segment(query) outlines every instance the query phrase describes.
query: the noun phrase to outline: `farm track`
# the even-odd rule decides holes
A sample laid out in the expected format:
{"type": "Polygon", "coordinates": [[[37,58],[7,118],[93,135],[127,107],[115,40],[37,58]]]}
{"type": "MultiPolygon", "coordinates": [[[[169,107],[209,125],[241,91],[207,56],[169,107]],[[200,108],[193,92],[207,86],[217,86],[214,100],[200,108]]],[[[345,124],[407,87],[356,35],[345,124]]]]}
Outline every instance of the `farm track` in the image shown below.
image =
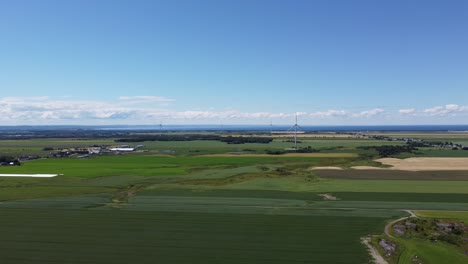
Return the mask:
{"type": "Polygon", "coordinates": [[[368,250],[368,252],[375,264],[388,264],[388,262],[382,257],[378,251],[371,243],[372,236],[366,236],[368,237],[363,237],[361,238],[361,242],[368,250]]]}
{"type": "MultiPolygon", "coordinates": [[[[375,264],[389,264],[372,244],[371,242],[372,236],[361,237],[361,243],[367,248],[368,252],[372,259],[375,264]]],[[[410,214],[410,216],[406,216],[392,221],[386,225],[384,229],[384,233],[390,238],[394,238],[394,237],[390,232],[391,227],[396,223],[405,219],[407,219],[413,217],[418,217],[410,210],[401,210],[410,214]]]]}
{"type": "Polygon", "coordinates": [[[415,217],[418,217],[410,210],[402,210],[406,212],[411,215],[409,216],[403,217],[392,221],[385,226],[384,232],[387,236],[391,238],[395,238],[391,233],[390,231],[392,226],[396,223],[403,220],[415,217]]]}

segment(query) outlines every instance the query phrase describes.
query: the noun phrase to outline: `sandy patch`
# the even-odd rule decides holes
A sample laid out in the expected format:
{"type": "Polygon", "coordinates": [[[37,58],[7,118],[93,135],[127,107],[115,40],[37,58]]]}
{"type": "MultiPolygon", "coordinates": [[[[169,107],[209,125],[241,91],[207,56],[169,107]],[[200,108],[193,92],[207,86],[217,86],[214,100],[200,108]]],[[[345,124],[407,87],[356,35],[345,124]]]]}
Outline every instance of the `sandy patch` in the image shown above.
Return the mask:
{"type": "Polygon", "coordinates": [[[327,166],[324,166],[320,167],[313,167],[308,170],[343,170],[343,168],[339,167],[327,166]]]}
{"type": "Polygon", "coordinates": [[[58,174],[0,174],[0,177],[32,177],[45,178],[49,178],[58,176],[58,174]]]}
{"type": "Polygon", "coordinates": [[[418,171],[432,171],[463,170],[468,170],[468,158],[411,158],[405,159],[387,158],[377,159],[376,161],[386,165],[393,166],[389,169],[397,170],[418,171]]]}

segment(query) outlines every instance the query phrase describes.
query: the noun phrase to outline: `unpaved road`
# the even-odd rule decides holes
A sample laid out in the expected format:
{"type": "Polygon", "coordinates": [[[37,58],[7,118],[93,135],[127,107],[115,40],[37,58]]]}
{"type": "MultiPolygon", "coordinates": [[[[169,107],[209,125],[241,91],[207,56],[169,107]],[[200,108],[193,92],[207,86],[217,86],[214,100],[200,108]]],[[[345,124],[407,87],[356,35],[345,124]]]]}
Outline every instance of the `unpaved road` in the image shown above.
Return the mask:
{"type": "Polygon", "coordinates": [[[414,217],[418,217],[410,210],[402,210],[406,212],[411,215],[410,216],[406,216],[392,221],[386,225],[384,231],[387,236],[391,238],[394,238],[393,234],[392,236],[391,233],[391,227],[396,223],[403,220],[414,217]]]}
{"type": "Polygon", "coordinates": [[[361,242],[368,250],[368,252],[371,256],[375,264],[388,264],[388,262],[380,255],[378,251],[371,243],[371,236],[366,236],[368,237],[363,237],[361,238],[361,242]]]}
{"type": "MultiPolygon", "coordinates": [[[[366,236],[368,237],[363,237],[361,238],[361,242],[368,250],[368,252],[372,258],[375,264],[388,264],[388,262],[382,257],[378,251],[371,243],[372,236],[366,236]]],[[[413,217],[418,217],[410,210],[402,210],[409,214],[409,216],[403,217],[390,222],[385,227],[384,231],[387,236],[391,238],[395,238],[392,236],[390,232],[391,228],[395,223],[405,219],[413,217]]]]}

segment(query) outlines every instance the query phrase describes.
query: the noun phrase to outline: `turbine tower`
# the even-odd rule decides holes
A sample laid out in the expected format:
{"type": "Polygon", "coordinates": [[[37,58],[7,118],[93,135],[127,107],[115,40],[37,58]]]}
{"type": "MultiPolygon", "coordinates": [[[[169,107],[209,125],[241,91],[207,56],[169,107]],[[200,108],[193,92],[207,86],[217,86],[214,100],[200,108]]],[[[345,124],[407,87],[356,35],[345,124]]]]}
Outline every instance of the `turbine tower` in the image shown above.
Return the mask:
{"type": "Polygon", "coordinates": [[[163,128],[162,120],[159,125],[160,136],[162,136],[163,128]]]}
{"type": "Polygon", "coordinates": [[[294,146],[296,147],[294,147],[297,152],[297,135],[298,129],[302,129],[302,127],[298,125],[297,116],[297,112],[295,115],[295,124],[289,129],[287,130],[290,131],[294,131],[294,146]]]}

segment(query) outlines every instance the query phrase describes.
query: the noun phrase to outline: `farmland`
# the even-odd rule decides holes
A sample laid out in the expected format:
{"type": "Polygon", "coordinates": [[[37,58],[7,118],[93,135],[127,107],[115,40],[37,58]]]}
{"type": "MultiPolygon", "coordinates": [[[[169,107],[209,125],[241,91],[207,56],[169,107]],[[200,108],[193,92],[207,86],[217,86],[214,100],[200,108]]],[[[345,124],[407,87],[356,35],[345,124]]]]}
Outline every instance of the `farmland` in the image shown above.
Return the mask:
{"type": "Polygon", "coordinates": [[[306,262],[335,263],[365,263],[367,259],[365,250],[359,245],[359,236],[369,231],[378,231],[382,224],[383,218],[352,217],[347,219],[341,217],[325,216],[315,217],[276,215],[209,213],[184,213],[132,211],[106,211],[15,209],[0,209],[1,214],[5,216],[0,221],[3,233],[0,242],[2,250],[2,260],[8,263],[63,263],[72,261],[74,263],[128,263],[136,261],[143,263],[185,263],[302,263],[306,262]],[[327,234],[339,231],[342,235],[338,241],[327,234]],[[336,249],[340,249],[340,255],[332,254],[336,249]],[[21,254],[25,248],[30,248],[27,254],[21,254]],[[320,241],[313,238],[321,235],[320,241]]]}
{"type": "MultiPolygon", "coordinates": [[[[58,158],[50,154],[62,149],[85,148],[95,146],[118,146],[114,138],[0,140],[0,150],[3,155],[24,156],[33,155],[37,158],[21,162],[21,166],[0,166],[0,174],[60,174],[52,178],[0,177],[0,221],[2,261],[6,263],[155,263],[251,263],[367,263],[370,259],[360,239],[370,234],[381,235],[388,221],[408,215],[402,210],[414,210],[421,217],[466,219],[463,212],[468,212],[468,172],[463,169],[415,171],[390,169],[380,163],[378,153],[368,146],[400,146],[405,143],[359,138],[347,135],[336,137],[311,135],[300,138],[299,147],[309,147],[310,153],[282,153],[293,144],[283,137],[275,137],[271,143],[228,144],[224,142],[208,140],[182,141],[155,141],[137,142],[145,147],[129,153],[117,153],[105,152],[80,158],[76,155],[58,158]],[[375,166],[375,170],[354,170],[352,166],[375,166]],[[338,167],[342,170],[310,170],[315,167],[338,167]],[[30,254],[20,254],[25,247],[30,248],[30,254]],[[281,151],[273,156],[267,152],[281,151]]],[[[398,263],[409,263],[416,253],[429,263],[442,258],[452,259],[454,263],[465,263],[468,258],[451,245],[446,244],[434,245],[425,240],[400,239],[401,259],[398,263]]]]}

